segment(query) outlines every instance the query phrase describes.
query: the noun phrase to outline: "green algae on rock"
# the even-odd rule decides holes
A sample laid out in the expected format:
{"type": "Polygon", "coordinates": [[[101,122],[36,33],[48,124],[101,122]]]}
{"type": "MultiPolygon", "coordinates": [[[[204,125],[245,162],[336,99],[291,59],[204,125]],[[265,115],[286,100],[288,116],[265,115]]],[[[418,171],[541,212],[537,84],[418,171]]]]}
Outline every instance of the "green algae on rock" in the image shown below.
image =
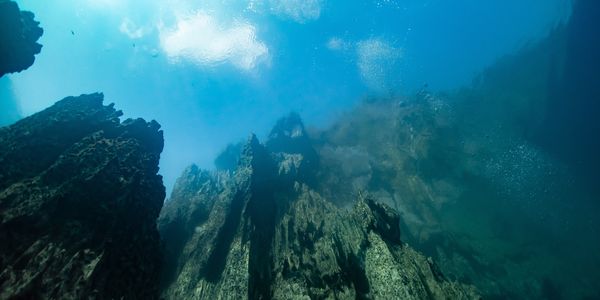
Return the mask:
{"type": "Polygon", "coordinates": [[[321,299],[325,298],[346,299],[392,298],[405,299],[469,299],[478,298],[476,291],[471,287],[446,280],[431,261],[400,241],[399,217],[390,207],[361,195],[351,211],[338,208],[316,192],[311,182],[303,182],[304,178],[313,178],[316,168],[309,168],[304,164],[315,165],[314,159],[309,160],[304,158],[315,153],[299,119],[293,116],[278,123],[274,133],[264,147],[253,134],[243,148],[236,172],[221,171],[207,172],[193,166],[187,169],[177,182],[171,198],[166,204],[159,220],[159,228],[167,250],[163,297],[170,299],[192,298],[197,299],[321,299]],[[292,153],[288,152],[288,145],[294,145],[292,153]]]}

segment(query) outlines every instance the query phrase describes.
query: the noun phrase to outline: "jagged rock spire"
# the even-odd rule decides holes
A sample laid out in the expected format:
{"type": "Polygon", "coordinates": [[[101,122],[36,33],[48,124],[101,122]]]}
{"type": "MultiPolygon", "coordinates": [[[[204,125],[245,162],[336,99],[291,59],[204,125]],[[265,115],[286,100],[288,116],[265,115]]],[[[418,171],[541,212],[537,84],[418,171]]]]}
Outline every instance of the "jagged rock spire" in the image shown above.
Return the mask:
{"type": "MultiPolygon", "coordinates": [[[[167,268],[172,271],[164,283],[163,297],[170,299],[190,298],[207,299],[231,298],[264,299],[315,298],[355,299],[382,298],[411,299],[466,299],[477,298],[475,291],[469,287],[447,281],[429,260],[400,242],[399,216],[392,209],[369,198],[359,199],[351,212],[340,209],[321,197],[305,180],[303,161],[313,150],[298,116],[293,114],[277,123],[265,147],[252,134],[243,148],[235,174],[227,181],[217,181],[218,171],[208,182],[220,182],[219,186],[206,184],[199,185],[199,191],[196,195],[186,187],[176,186],[175,190],[186,193],[174,192],[161,217],[159,230],[165,235],[184,237],[177,240],[178,244],[167,268]],[[191,218],[188,212],[209,212],[191,218]],[[212,190],[203,190],[209,186],[214,186],[212,190]]],[[[186,173],[179,184],[187,184],[196,176],[186,173]]]]}

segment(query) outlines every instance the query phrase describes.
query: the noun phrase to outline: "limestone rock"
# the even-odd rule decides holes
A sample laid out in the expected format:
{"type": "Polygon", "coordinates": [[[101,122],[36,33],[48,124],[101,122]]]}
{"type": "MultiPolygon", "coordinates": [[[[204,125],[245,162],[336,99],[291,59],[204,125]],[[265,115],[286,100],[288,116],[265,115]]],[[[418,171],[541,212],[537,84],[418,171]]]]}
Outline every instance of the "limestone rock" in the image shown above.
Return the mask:
{"type": "Polygon", "coordinates": [[[273,153],[281,153],[287,156],[285,160],[290,158],[296,161],[295,165],[298,179],[301,181],[310,185],[315,185],[315,174],[319,164],[319,157],[310,140],[299,115],[293,111],[287,116],[279,120],[271,131],[266,144],[266,148],[273,153]],[[302,163],[298,163],[301,157],[302,163]]]}
{"type": "Polygon", "coordinates": [[[368,197],[360,197],[351,211],[342,210],[325,199],[303,181],[313,170],[301,164],[313,150],[307,137],[301,144],[298,138],[306,137],[301,123],[291,122],[294,126],[275,126],[285,130],[274,130],[270,141],[264,147],[253,134],[243,148],[236,171],[232,174],[218,172],[210,173],[191,166],[177,182],[171,200],[167,202],[159,220],[159,229],[167,247],[166,269],[171,271],[164,280],[163,297],[167,299],[450,299],[468,299],[479,298],[473,288],[446,280],[432,262],[400,241],[399,215],[390,208],[368,197]],[[305,167],[305,174],[294,171],[305,167]]]}
{"type": "Polygon", "coordinates": [[[146,122],[142,119],[119,121],[120,112],[109,106],[104,106],[101,93],[66,98],[47,109],[0,130],[0,210],[0,298],[103,299],[153,299],[158,297],[158,279],[160,259],[159,239],[156,222],[165,194],[161,176],[157,175],[159,157],[163,147],[162,132],[157,122],[146,122]]]}

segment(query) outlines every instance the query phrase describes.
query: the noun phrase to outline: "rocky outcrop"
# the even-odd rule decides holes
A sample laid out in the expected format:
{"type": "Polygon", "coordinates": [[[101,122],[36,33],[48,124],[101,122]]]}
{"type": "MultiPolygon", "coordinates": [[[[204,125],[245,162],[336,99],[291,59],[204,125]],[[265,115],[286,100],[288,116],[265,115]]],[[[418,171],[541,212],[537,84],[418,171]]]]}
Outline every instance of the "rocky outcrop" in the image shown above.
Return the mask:
{"type": "Polygon", "coordinates": [[[168,299],[238,299],[242,298],[257,299],[353,299],[384,298],[407,299],[469,299],[478,297],[472,288],[446,280],[432,262],[400,241],[399,218],[392,208],[361,195],[351,211],[338,209],[303,180],[314,177],[314,151],[296,114],[278,122],[265,147],[252,135],[244,146],[235,172],[220,171],[208,172],[193,166],[187,169],[177,182],[170,201],[166,205],[159,219],[159,230],[164,239],[167,252],[163,296],[168,299]]]}
{"type": "Polygon", "coordinates": [[[0,77],[8,73],[19,72],[26,69],[32,65],[35,59],[34,55],[39,54],[43,46],[36,41],[42,36],[43,31],[38,22],[34,20],[34,14],[28,11],[20,11],[16,2],[5,0],[0,0],[0,77]]]}
{"type": "Polygon", "coordinates": [[[0,298],[103,299],[152,299],[158,297],[158,279],[160,258],[159,239],[156,222],[165,194],[161,176],[157,175],[159,157],[163,147],[163,139],[159,124],[138,119],[120,122],[121,112],[102,104],[103,97],[100,93],[66,98],[47,109],[22,120],[9,127],[0,128],[0,245],[0,298]]]}
{"type": "Polygon", "coordinates": [[[301,163],[295,163],[298,167],[295,174],[298,181],[308,184],[312,186],[316,185],[315,171],[319,165],[319,158],[317,153],[313,147],[299,115],[293,111],[287,116],[279,120],[270,133],[266,145],[267,150],[274,153],[282,153],[279,155],[288,156],[294,161],[301,160],[301,163]]]}
{"type": "Polygon", "coordinates": [[[599,76],[589,76],[600,69],[592,67],[598,60],[598,43],[593,43],[599,36],[595,30],[582,30],[599,21],[599,1],[583,0],[575,3],[570,21],[552,30],[549,36],[499,60],[476,77],[472,85],[449,93],[428,93],[426,86],[416,95],[367,99],[322,131],[311,131],[320,159],[321,168],[318,191],[322,196],[340,206],[346,206],[351,195],[363,190],[400,212],[403,240],[419,251],[433,258],[446,276],[475,285],[485,299],[597,299],[600,282],[600,260],[596,254],[600,248],[600,235],[589,233],[589,228],[599,228],[597,169],[599,139],[590,138],[597,129],[597,93],[599,76]],[[543,135],[549,144],[536,140],[543,135]]]}

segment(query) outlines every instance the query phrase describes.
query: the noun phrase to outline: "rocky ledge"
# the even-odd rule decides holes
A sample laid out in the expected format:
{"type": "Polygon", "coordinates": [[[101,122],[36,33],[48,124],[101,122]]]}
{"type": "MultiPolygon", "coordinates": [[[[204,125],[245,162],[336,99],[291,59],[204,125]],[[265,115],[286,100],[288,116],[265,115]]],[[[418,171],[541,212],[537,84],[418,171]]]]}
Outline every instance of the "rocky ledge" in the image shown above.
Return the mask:
{"type": "Polygon", "coordinates": [[[28,11],[20,11],[16,2],[5,0],[0,0],[0,39],[3,43],[0,43],[0,77],[8,73],[19,72],[28,68],[34,63],[35,55],[40,53],[42,45],[36,42],[43,35],[43,29],[39,26],[39,22],[34,20],[34,14],[28,11]]]}
{"type": "Polygon", "coordinates": [[[160,256],[159,237],[156,222],[165,194],[161,176],[157,175],[159,158],[164,143],[159,124],[138,119],[120,122],[121,112],[114,109],[112,105],[104,106],[102,93],[65,98],[47,109],[22,120],[9,127],[0,128],[0,236],[0,299],[34,298],[57,299],[151,299],[158,298],[158,287],[160,256]]]}
{"type": "Polygon", "coordinates": [[[292,115],[277,124],[265,146],[260,143],[255,136],[251,136],[243,148],[238,165],[234,172],[226,171],[207,172],[194,166],[187,169],[178,180],[170,200],[166,204],[159,219],[159,229],[166,245],[165,267],[162,296],[167,299],[325,299],[471,299],[479,297],[472,287],[446,280],[431,261],[400,241],[399,215],[390,208],[365,195],[358,195],[353,209],[349,211],[338,208],[317,193],[311,183],[318,162],[298,116],[292,115]]]}

